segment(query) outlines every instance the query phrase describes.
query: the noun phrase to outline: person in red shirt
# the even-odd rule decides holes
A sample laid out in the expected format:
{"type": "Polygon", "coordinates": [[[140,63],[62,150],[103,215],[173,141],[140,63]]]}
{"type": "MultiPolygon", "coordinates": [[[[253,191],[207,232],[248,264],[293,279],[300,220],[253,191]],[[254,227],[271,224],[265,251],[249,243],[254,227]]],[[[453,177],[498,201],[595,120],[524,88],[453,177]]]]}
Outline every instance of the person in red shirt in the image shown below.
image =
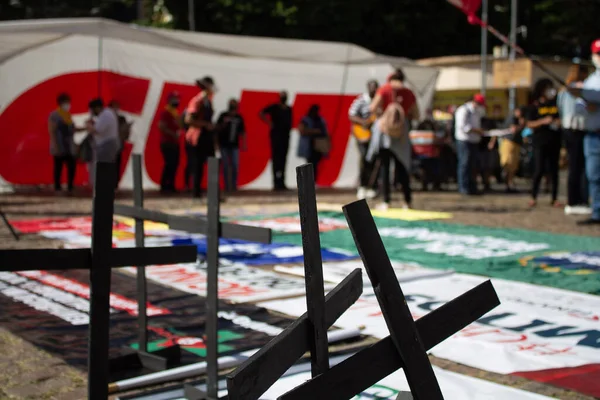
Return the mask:
{"type": "Polygon", "coordinates": [[[410,186],[411,146],[408,133],[412,121],[419,121],[419,111],[415,94],[404,84],[405,76],[402,69],[398,69],[388,77],[388,82],[379,88],[370,105],[370,111],[380,117],[389,105],[394,101],[399,103],[404,111],[406,121],[406,135],[399,139],[392,138],[382,132],[379,126],[379,120],[372,126],[372,137],[367,154],[367,159],[372,163],[375,157],[379,157],[382,173],[384,202],[377,207],[384,210],[389,208],[391,200],[390,161],[395,161],[395,177],[394,182],[399,182],[402,186],[404,197],[404,208],[411,208],[412,194],[410,186]]]}
{"type": "Polygon", "coordinates": [[[166,106],[160,115],[159,123],[160,137],[160,147],[164,162],[164,165],[160,184],[162,193],[176,193],[175,182],[175,178],[179,162],[180,154],[180,149],[179,140],[181,129],[178,108],[180,103],[180,99],[178,94],[174,92],[169,94],[166,106]]]}

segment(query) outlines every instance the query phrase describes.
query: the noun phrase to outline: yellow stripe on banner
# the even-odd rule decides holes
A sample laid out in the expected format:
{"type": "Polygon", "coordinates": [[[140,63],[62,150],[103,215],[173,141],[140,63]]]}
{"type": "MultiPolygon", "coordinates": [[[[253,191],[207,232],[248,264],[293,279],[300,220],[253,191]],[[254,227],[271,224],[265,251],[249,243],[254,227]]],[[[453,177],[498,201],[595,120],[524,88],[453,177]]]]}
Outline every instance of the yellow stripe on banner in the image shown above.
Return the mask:
{"type": "MultiPolygon", "coordinates": [[[[166,224],[150,221],[144,221],[144,229],[151,230],[168,230],[168,225],[166,224]]],[[[135,225],[135,220],[132,218],[125,217],[119,216],[115,216],[114,219],[121,223],[122,223],[130,227],[134,227],[135,225]]]]}
{"type": "Polygon", "coordinates": [[[404,209],[398,209],[392,208],[387,210],[372,210],[372,215],[376,217],[392,219],[398,219],[408,221],[432,220],[439,219],[450,219],[454,216],[449,213],[418,210],[404,209]]]}

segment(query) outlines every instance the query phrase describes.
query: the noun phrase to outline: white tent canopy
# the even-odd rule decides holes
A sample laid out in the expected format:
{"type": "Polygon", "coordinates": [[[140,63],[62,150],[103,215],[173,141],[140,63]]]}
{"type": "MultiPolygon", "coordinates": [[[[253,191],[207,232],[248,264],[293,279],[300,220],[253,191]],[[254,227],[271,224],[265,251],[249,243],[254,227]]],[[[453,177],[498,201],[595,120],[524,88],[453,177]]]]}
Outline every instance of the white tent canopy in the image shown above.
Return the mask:
{"type": "MultiPolygon", "coordinates": [[[[383,56],[356,45],[345,43],[252,37],[168,30],[136,26],[103,19],[88,18],[32,20],[0,23],[0,116],[27,92],[41,85],[56,96],[58,88],[45,83],[57,78],[85,72],[105,71],[146,80],[150,85],[142,108],[129,117],[136,119],[132,135],[133,151],[141,153],[148,148],[147,140],[152,131],[155,114],[160,107],[162,89],[165,84],[190,85],[200,76],[213,75],[220,90],[214,101],[217,111],[222,110],[230,97],[237,97],[244,93],[277,92],[282,89],[288,90],[292,103],[298,95],[313,97],[317,101],[338,96],[335,113],[328,117],[332,130],[348,124],[346,110],[342,106],[348,97],[363,92],[368,79],[384,80],[396,66],[404,69],[409,87],[415,91],[422,113],[431,106],[438,74],[438,68],[421,66],[409,59],[383,56]]],[[[347,151],[336,161],[339,174],[324,184],[338,186],[351,186],[355,184],[357,165],[355,148],[345,137],[337,146],[347,146],[347,151]]],[[[47,149],[26,150],[26,144],[35,141],[33,137],[46,128],[33,126],[21,129],[28,139],[10,141],[4,139],[3,147],[18,146],[34,161],[47,156],[47,149]]],[[[269,187],[269,163],[261,176],[245,186],[257,188],[269,187]]],[[[0,177],[10,182],[35,183],[29,178],[7,178],[0,164],[0,177]]],[[[288,167],[291,171],[300,161],[292,155],[288,167]]],[[[121,183],[130,186],[130,175],[127,171],[121,183]]],[[[290,154],[295,153],[296,139],[291,140],[290,154]]],[[[88,91],[79,95],[89,98],[95,94],[88,91]]],[[[145,177],[148,184],[157,183],[154,178],[145,177]]],[[[292,172],[289,185],[294,184],[292,172]]],[[[50,93],[46,91],[45,98],[50,98],[50,93]]]]}

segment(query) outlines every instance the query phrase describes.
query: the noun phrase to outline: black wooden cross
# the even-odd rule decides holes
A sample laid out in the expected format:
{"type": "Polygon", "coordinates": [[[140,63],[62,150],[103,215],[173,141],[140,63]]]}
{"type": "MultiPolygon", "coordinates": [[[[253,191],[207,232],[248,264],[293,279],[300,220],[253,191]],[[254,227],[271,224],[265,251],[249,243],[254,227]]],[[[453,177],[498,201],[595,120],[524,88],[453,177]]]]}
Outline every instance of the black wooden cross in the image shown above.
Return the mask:
{"type": "Polygon", "coordinates": [[[327,330],[362,294],[362,273],[360,269],[356,269],[326,296],[323,295],[323,284],[322,265],[315,191],[313,166],[309,164],[297,168],[298,193],[304,253],[305,277],[307,296],[307,312],[251,357],[227,377],[228,400],[257,400],[299,359],[310,350],[313,377],[326,372],[329,368],[327,330]]]}
{"type": "MultiPolygon", "coordinates": [[[[147,308],[147,284],[145,266],[136,266],[136,278],[138,313],[138,350],[109,360],[111,369],[117,369],[121,370],[134,368],[139,364],[150,370],[154,371],[165,370],[169,365],[173,365],[179,363],[181,356],[181,347],[177,344],[163,347],[150,353],[148,351],[148,332],[147,327],[148,323],[147,308]]],[[[132,154],[133,172],[133,180],[134,188],[133,192],[134,206],[143,210],[144,194],[142,176],[142,159],[140,154],[132,154]]],[[[144,221],[139,219],[135,219],[135,244],[136,248],[144,248],[145,242],[144,221]]],[[[117,211],[118,205],[115,205],[115,215],[118,215],[117,211]]]]}
{"type": "Polygon", "coordinates": [[[412,318],[373,218],[366,202],[362,200],[343,207],[355,242],[372,284],[390,333],[388,337],[361,351],[325,372],[281,396],[284,400],[350,398],[371,386],[400,368],[404,369],[414,400],[430,400],[443,399],[440,389],[427,355],[426,351],[430,349],[500,304],[499,300],[490,281],[485,282],[416,321],[412,318]]]}
{"type": "MultiPolygon", "coordinates": [[[[208,164],[207,217],[194,217],[173,215],[161,212],[144,209],[141,201],[136,201],[134,206],[115,204],[115,214],[134,218],[136,222],[136,243],[138,232],[138,225],[142,225],[145,220],[164,223],[168,225],[170,229],[202,234],[206,235],[207,247],[207,283],[206,322],[204,340],[207,351],[206,359],[207,365],[207,391],[203,392],[187,384],[185,390],[186,398],[190,400],[214,400],[218,398],[218,278],[219,238],[244,240],[267,244],[271,243],[272,237],[271,229],[220,222],[220,188],[219,184],[220,168],[219,158],[210,158],[208,164]]],[[[134,178],[140,176],[134,180],[134,198],[141,197],[141,156],[134,156],[134,178]]],[[[146,332],[146,321],[140,320],[140,345],[148,339],[141,334],[146,332]]],[[[142,279],[138,272],[138,280],[142,279]]]]}
{"type": "Polygon", "coordinates": [[[108,396],[109,370],[109,323],[111,268],[115,268],[134,265],[155,265],[192,262],[197,259],[197,250],[195,246],[160,247],[139,249],[135,248],[112,249],[112,228],[116,169],[113,163],[97,163],[92,216],[92,243],[90,249],[72,249],[8,250],[0,250],[0,270],[12,272],[32,270],[59,270],[90,269],[90,308],[88,356],[88,399],[106,400],[108,396]]]}

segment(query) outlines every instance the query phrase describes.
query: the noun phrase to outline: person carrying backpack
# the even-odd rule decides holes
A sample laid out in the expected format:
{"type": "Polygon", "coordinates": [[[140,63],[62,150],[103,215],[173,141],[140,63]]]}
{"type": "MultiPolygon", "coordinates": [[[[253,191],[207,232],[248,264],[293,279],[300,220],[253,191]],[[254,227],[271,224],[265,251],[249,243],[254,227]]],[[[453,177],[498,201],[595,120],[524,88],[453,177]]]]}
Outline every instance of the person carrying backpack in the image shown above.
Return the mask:
{"type": "Polygon", "coordinates": [[[388,82],[379,88],[370,105],[370,111],[378,116],[377,121],[373,124],[371,141],[367,154],[367,161],[372,162],[375,157],[379,157],[382,171],[383,201],[377,208],[384,210],[388,209],[391,201],[390,160],[395,160],[396,174],[402,187],[404,195],[404,203],[403,208],[411,208],[412,194],[410,186],[411,145],[408,135],[411,121],[419,119],[419,112],[416,98],[413,92],[404,85],[405,77],[402,69],[398,69],[388,77],[388,82]]]}

